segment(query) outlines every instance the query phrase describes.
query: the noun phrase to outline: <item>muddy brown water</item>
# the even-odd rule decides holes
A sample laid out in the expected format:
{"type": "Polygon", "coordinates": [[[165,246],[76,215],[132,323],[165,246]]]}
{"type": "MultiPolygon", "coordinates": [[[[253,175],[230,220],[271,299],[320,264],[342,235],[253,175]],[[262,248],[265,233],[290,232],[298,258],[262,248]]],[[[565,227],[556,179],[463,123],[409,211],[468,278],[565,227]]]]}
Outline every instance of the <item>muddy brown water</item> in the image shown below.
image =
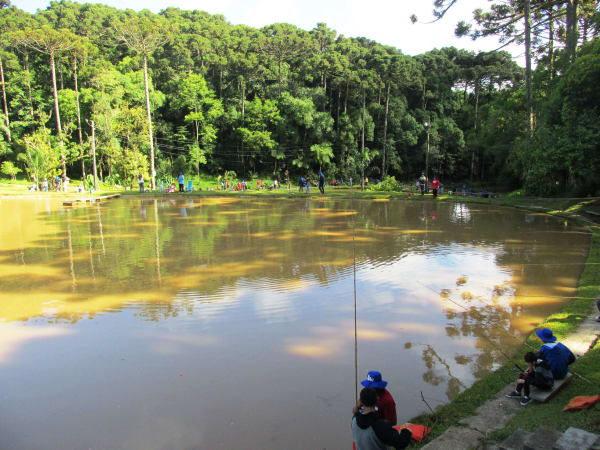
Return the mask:
{"type": "Polygon", "coordinates": [[[67,209],[49,200],[0,199],[0,448],[21,449],[338,449],[351,447],[350,417],[355,395],[354,360],[353,262],[356,258],[359,381],[372,369],[381,370],[396,403],[400,423],[425,410],[420,390],[433,407],[444,403],[503,362],[501,350],[510,353],[539,322],[572,295],[589,247],[589,236],[585,231],[554,217],[489,206],[428,202],[307,199],[190,198],[174,197],[154,200],[115,200],[87,207],[67,209]]]}

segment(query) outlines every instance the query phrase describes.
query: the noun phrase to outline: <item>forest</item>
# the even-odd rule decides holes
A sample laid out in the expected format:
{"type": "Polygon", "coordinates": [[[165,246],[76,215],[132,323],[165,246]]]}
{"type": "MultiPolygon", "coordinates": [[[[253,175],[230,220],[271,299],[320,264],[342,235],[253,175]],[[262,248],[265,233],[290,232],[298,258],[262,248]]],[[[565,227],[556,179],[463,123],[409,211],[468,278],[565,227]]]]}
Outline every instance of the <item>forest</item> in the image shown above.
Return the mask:
{"type": "MultiPolygon", "coordinates": [[[[43,178],[84,179],[91,187],[94,173],[106,184],[132,185],[141,172],[152,187],[182,171],[189,175],[233,173],[240,179],[258,176],[283,178],[287,169],[293,178],[323,169],[329,179],[392,178],[413,183],[423,170],[449,183],[466,183],[504,190],[522,188],[530,195],[600,196],[600,88],[600,2],[596,0],[496,0],[481,3],[489,9],[474,11],[472,21],[457,23],[456,34],[467,39],[497,36],[499,50],[479,53],[449,47],[413,56],[363,37],[345,37],[321,22],[308,31],[286,23],[276,23],[260,29],[230,23],[221,15],[167,8],[160,12],[121,10],[99,4],[80,4],[62,0],[32,15],[0,0],[0,81],[2,89],[0,132],[0,163],[4,176],[21,176],[39,184],[43,178]],[[502,47],[516,43],[523,52],[526,67],[520,67],[502,47]]],[[[435,0],[432,5],[437,21],[459,0],[435,0]]],[[[419,19],[413,16],[398,24],[407,27],[419,19]]]]}

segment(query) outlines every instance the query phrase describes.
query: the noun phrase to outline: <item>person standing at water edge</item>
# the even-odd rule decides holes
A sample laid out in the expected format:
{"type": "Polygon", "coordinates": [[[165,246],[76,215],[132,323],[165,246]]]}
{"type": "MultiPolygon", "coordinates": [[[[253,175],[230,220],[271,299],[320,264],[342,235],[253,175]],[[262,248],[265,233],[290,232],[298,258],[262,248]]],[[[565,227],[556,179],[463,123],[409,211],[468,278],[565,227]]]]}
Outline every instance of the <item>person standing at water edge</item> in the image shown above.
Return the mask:
{"type": "Polygon", "coordinates": [[[421,195],[424,195],[426,186],[427,179],[424,173],[425,172],[422,172],[420,177],[419,178],[419,185],[421,193],[421,195]]]}
{"type": "Polygon", "coordinates": [[[438,190],[440,186],[440,182],[437,176],[434,176],[432,183],[432,187],[433,197],[436,198],[438,193],[438,190]]]}
{"type": "Polygon", "coordinates": [[[354,407],[354,414],[351,425],[353,434],[353,439],[357,450],[386,450],[388,446],[398,449],[403,449],[407,447],[410,442],[412,434],[408,429],[403,429],[400,433],[396,430],[388,423],[378,418],[376,414],[376,410],[377,394],[374,389],[366,387],[360,391],[359,404],[354,407]]]}
{"type": "Polygon", "coordinates": [[[179,192],[184,192],[184,177],[183,172],[180,171],[178,177],[179,188],[179,192]]]}
{"type": "Polygon", "coordinates": [[[139,188],[141,193],[145,192],[144,191],[144,179],[142,175],[140,174],[139,173],[138,178],[139,188]]]}
{"type": "Polygon", "coordinates": [[[393,426],[397,424],[396,406],[395,402],[391,394],[385,389],[388,383],[387,381],[382,380],[382,376],[380,372],[376,371],[369,371],[366,379],[360,382],[364,387],[373,388],[377,395],[376,410],[378,418],[383,420],[393,426]]]}
{"type": "Polygon", "coordinates": [[[322,195],[324,192],[325,178],[321,168],[318,173],[319,179],[319,189],[322,195]]]}
{"type": "Polygon", "coordinates": [[[553,332],[547,328],[536,331],[536,334],[544,343],[537,355],[540,358],[544,359],[549,365],[555,380],[560,380],[566,377],[568,370],[568,366],[575,361],[575,357],[571,351],[564,345],[562,343],[556,342],[557,338],[553,336],[553,332]]]}

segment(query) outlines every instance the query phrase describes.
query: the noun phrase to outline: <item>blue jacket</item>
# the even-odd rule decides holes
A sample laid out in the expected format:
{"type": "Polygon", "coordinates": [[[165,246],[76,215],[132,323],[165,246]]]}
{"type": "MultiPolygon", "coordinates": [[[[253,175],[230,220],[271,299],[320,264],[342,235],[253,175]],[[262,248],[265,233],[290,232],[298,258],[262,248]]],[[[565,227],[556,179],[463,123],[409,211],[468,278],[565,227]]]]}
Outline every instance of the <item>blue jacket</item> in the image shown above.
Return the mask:
{"type": "Polygon", "coordinates": [[[548,363],[555,379],[559,380],[566,377],[568,370],[568,365],[575,361],[575,358],[571,351],[564,345],[558,342],[553,343],[544,343],[541,348],[539,353],[548,363]]]}

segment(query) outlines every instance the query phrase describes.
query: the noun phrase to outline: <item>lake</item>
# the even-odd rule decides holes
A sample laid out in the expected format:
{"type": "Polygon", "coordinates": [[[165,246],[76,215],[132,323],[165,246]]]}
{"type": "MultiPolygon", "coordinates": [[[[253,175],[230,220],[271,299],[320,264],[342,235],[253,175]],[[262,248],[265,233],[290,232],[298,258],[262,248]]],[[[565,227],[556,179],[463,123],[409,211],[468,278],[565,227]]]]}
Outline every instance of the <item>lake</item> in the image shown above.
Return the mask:
{"type": "Polygon", "coordinates": [[[380,370],[396,400],[399,424],[426,410],[420,391],[432,407],[445,403],[499,365],[547,315],[559,309],[566,297],[573,296],[588,251],[590,237],[582,228],[550,216],[487,205],[399,200],[338,200],[314,198],[191,197],[174,195],[155,199],[118,199],[85,207],[67,208],[52,200],[1,199],[0,210],[0,447],[14,449],[351,449],[350,413],[355,400],[354,282],[356,278],[358,381],[370,370],[380,370]]]}

